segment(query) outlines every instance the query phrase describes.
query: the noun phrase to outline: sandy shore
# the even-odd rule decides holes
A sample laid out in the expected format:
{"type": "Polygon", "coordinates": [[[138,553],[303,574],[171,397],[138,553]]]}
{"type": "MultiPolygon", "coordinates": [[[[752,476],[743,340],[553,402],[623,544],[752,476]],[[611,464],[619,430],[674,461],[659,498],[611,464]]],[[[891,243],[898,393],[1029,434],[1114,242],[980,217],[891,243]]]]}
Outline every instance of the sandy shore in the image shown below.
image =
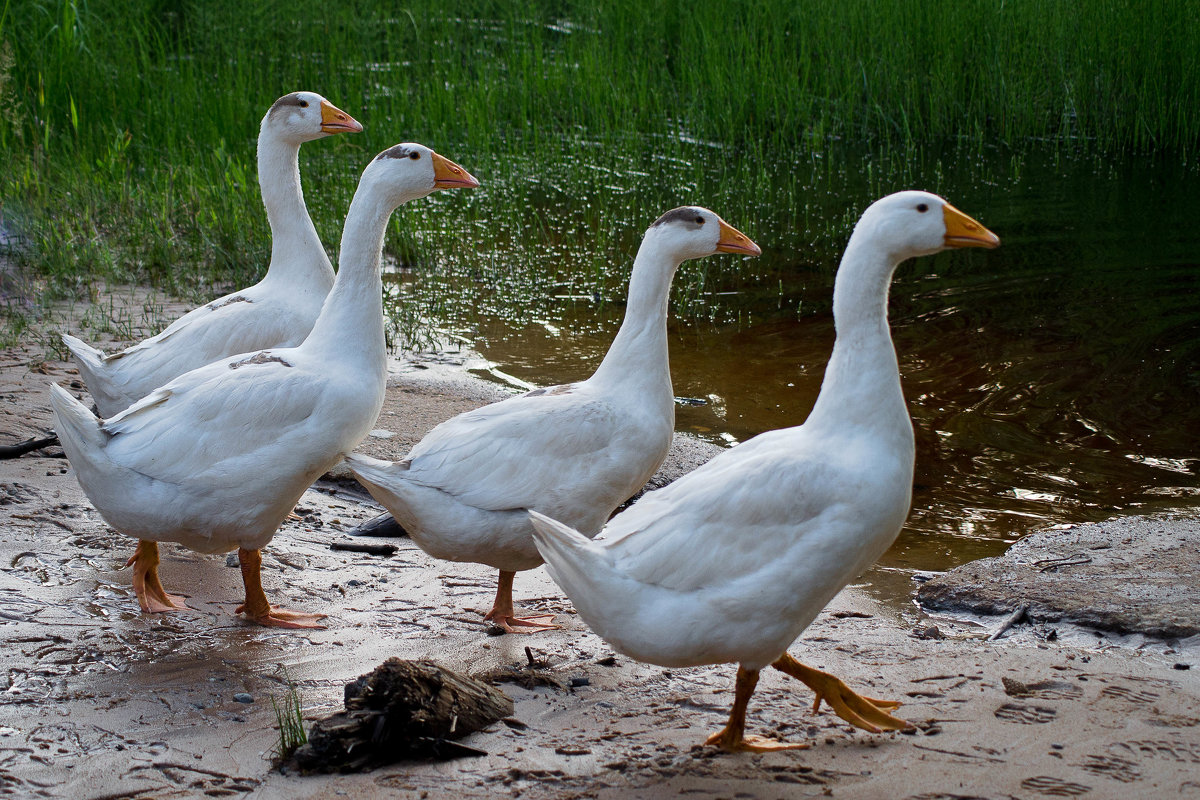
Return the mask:
{"type": "MultiPolygon", "coordinates": [[[[852,729],[826,709],[814,715],[808,690],[779,674],[765,674],[751,705],[750,731],[812,744],[805,752],[731,756],[699,743],[724,722],[732,696],[732,666],[665,671],[617,656],[585,627],[542,569],[518,576],[517,606],[556,614],[561,630],[522,636],[489,636],[478,613],[491,604],[495,574],[483,567],[433,561],[404,538],[391,558],[332,551],[328,545],[380,511],[349,483],[321,482],[301,502],[302,519],[287,523],[264,554],[264,584],[274,602],[330,614],[328,630],[298,633],[261,629],[232,616],[241,588],[236,562],[164,546],[163,580],[169,590],[186,594],[192,610],[170,615],[141,615],[122,566],[132,543],[106,526],[84,497],[65,461],[43,451],[0,463],[0,637],[5,655],[0,694],[0,795],[61,798],[238,797],[272,798],[383,797],[805,797],[886,798],[1200,797],[1200,660],[1188,642],[1118,641],[1064,625],[1022,625],[998,641],[984,640],[999,619],[971,622],[882,607],[852,587],[843,592],[790,650],[798,659],[838,675],[864,694],[903,700],[899,714],[918,726],[912,733],[875,735],[852,729]],[[277,738],[270,698],[284,696],[284,670],[300,687],[306,715],[314,719],[340,708],[343,684],[391,656],[434,659],[466,674],[527,664],[526,646],[562,685],[501,686],[515,701],[515,715],[465,740],[489,755],[438,764],[401,764],[360,775],[302,777],[271,771],[269,757],[277,738]]],[[[416,365],[397,364],[377,430],[361,450],[396,457],[440,420],[508,393],[503,386],[473,378],[462,358],[451,355],[416,365]]],[[[30,437],[50,426],[49,381],[82,390],[73,369],[34,347],[0,353],[1,434],[7,443],[30,437]]],[[[711,446],[683,439],[666,477],[710,457],[711,446]]]]}

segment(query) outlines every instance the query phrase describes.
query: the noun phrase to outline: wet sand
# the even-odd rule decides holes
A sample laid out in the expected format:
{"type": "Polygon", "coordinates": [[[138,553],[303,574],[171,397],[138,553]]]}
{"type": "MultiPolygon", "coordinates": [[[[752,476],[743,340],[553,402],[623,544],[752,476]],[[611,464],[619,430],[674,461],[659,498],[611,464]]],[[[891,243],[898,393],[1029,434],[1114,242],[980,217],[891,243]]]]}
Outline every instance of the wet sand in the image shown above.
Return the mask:
{"type": "MultiPolygon", "coordinates": [[[[0,685],[0,794],[17,797],[81,798],[220,797],[288,798],[367,797],[815,797],[875,798],[1200,797],[1200,659],[1187,643],[1115,640],[1064,626],[1022,625],[997,642],[984,640],[999,619],[975,623],[883,607],[852,586],[841,594],[789,651],[807,664],[833,672],[867,695],[903,700],[899,714],[918,726],[912,733],[871,734],[851,728],[826,709],[813,714],[809,690],[777,673],[765,673],[751,704],[748,731],[811,744],[808,750],[762,755],[728,755],[699,743],[723,724],[732,698],[732,666],[666,670],[617,657],[575,617],[570,604],[541,569],[518,575],[515,594],[519,609],[556,613],[561,630],[522,636],[489,636],[479,613],[491,605],[496,575],[485,567],[434,561],[404,538],[394,556],[380,557],[329,550],[329,544],[380,510],[349,482],[322,481],[301,499],[301,520],[286,523],[264,554],[264,584],[273,603],[330,614],[327,631],[287,632],[251,626],[232,614],[242,592],[236,561],[164,545],[162,575],[167,589],[186,595],[191,610],[165,616],[140,614],[123,565],[133,543],[107,527],[85,499],[65,461],[43,451],[0,463],[0,638],[5,656],[0,685]],[[367,774],[303,777],[272,772],[269,758],[278,737],[270,698],[285,695],[285,672],[299,685],[306,717],[325,716],[341,707],[342,685],[391,656],[432,659],[468,675],[527,665],[526,646],[561,686],[501,685],[516,703],[514,717],[463,740],[489,755],[437,764],[400,764],[367,774]]],[[[507,393],[502,385],[475,380],[454,354],[416,365],[396,365],[378,430],[360,449],[376,455],[398,456],[438,421],[507,393]]],[[[7,442],[31,437],[51,425],[47,383],[78,380],[71,366],[42,358],[36,347],[0,352],[0,430],[7,442]]],[[[685,440],[673,469],[685,470],[712,452],[707,445],[685,440]]]]}

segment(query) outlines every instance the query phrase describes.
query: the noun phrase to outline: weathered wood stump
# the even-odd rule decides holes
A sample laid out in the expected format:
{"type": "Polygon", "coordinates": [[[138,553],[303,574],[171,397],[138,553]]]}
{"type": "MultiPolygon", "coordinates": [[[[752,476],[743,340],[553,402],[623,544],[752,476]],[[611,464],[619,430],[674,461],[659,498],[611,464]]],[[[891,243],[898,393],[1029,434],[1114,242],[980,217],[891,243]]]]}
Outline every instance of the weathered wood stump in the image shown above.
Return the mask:
{"type": "Polygon", "coordinates": [[[344,772],[368,769],[407,758],[451,758],[463,755],[483,755],[482,751],[450,743],[514,712],[513,701],[498,689],[452,672],[430,661],[407,661],[392,657],[371,672],[346,685],[345,692],[346,710],[313,724],[308,743],[298,748],[283,766],[311,772],[344,772]]]}

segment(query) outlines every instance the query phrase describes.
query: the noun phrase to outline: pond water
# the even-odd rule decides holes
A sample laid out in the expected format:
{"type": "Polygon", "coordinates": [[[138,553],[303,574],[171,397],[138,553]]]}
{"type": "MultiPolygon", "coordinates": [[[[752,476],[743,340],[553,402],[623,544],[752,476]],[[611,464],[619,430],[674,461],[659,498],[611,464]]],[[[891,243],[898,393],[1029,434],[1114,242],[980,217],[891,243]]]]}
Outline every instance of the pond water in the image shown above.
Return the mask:
{"type": "Polygon", "coordinates": [[[874,198],[903,187],[934,189],[1001,236],[999,250],[946,253],[902,264],[892,284],[890,319],[918,444],[913,508],[903,534],[866,581],[885,596],[907,597],[912,570],[942,570],[971,559],[998,554],[1023,534],[1054,524],[1099,520],[1120,514],[1191,508],[1200,503],[1200,280],[1200,174],[1176,163],[1133,157],[1122,162],[1058,157],[1055,153],[975,153],[926,158],[840,154],[835,166],[810,153],[779,160],[773,170],[747,168],[747,157],[700,146],[698,157],[656,161],[650,155],[619,167],[599,149],[576,149],[527,176],[496,162],[491,191],[425,213],[472,218],[467,239],[483,235],[486,242],[445,246],[407,278],[410,300],[432,288],[443,295],[431,308],[502,371],[540,386],[585,378],[597,365],[620,322],[625,280],[642,231],[661,212],[687,201],[708,205],[764,247],[759,260],[718,256],[685,265],[676,279],[671,337],[672,375],[678,397],[677,427],[726,445],[803,421],[815,400],[834,338],[830,304],[835,265],[857,215],[874,198]],[[469,250],[489,252],[488,265],[470,267],[469,250]]]}

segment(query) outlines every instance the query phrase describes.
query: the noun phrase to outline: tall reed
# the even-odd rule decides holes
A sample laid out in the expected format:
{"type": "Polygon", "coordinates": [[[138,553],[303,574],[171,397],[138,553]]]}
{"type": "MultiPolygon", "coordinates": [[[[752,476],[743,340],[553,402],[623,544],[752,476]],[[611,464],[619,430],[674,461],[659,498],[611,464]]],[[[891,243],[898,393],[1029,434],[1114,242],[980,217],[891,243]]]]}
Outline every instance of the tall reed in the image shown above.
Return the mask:
{"type": "MultiPolygon", "coordinates": [[[[50,293],[86,292],[95,277],[152,282],[173,292],[205,297],[215,285],[250,281],[265,265],[269,241],[255,183],[254,139],[262,112],[277,96],[302,87],[319,91],[363,121],[367,131],[304,147],[302,165],[310,211],[327,246],[335,244],[356,173],[372,154],[399,140],[421,140],[468,164],[487,163],[493,203],[502,188],[524,199],[503,211],[513,227],[539,226],[550,237],[563,225],[608,237],[614,213],[635,230],[665,197],[693,194],[714,175],[731,185],[773,162],[772,182],[788,182],[787,164],[841,159],[844,142],[882,154],[1002,145],[1017,151],[1033,140],[1101,154],[1157,152],[1183,161],[1192,158],[1200,134],[1200,20],[1185,3],[1120,0],[945,0],[681,2],[677,0],[564,0],[523,6],[494,0],[415,0],[402,6],[375,0],[346,5],[304,0],[263,2],[127,0],[1,0],[0,14],[0,219],[31,242],[19,256],[46,278],[50,293]],[[596,166],[559,176],[539,171],[538,163],[559,168],[575,159],[596,166]],[[638,174],[676,182],[668,193],[637,184],[638,174]],[[606,165],[625,176],[616,183],[602,172],[606,165]],[[522,219],[530,206],[543,216],[522,219]]],[[[465,210],[480,225],[497,216],[462,195],[409,215],[418,232],[437,229],[435,209],[465,210]]],[[[777,198],[791,208],[802,206],[804,186],[792,183],[777,198]]],[[[455,257],[424,248],[426,262],[455,257]]]]}

